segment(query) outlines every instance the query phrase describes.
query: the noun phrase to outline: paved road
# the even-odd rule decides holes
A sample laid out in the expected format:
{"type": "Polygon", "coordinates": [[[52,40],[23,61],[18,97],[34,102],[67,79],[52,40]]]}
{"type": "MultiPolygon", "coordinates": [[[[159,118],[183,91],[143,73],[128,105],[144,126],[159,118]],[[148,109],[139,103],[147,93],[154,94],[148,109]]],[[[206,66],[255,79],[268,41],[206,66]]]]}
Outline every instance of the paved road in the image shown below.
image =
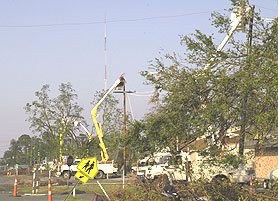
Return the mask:
{"type": "MultiPolygon", "coordinates": [[[[0,200],[3,201],[46,201],[48,200],[48,196],[46,195],[28,196],[24,196],[24,195],[17,197],[13,197],[12,194],[0,194],[0,200]]],[[[79,194],[75,196],[81,200],[94,200],[95,196],[94,194],[79,194]]],[[[52,200],[54,201],[58,201],[58,200],[62,201],[68,196],[64,194],[63,195],[59,194],[54,194],[56,195],[52,195],[52,200]]]]}

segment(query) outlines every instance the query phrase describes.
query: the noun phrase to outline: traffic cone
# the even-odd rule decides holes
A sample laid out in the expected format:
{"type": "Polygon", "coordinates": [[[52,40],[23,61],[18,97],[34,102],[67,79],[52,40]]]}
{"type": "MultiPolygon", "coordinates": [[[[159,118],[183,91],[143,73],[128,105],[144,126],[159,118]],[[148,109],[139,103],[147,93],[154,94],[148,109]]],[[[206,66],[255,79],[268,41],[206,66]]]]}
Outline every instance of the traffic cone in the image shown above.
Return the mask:
{"type": "Polygon", "coordinates": [[[139,167],[137,165],[136,177],[137,179],[138,177],[139,167]]]}
{"type": "Polygon", "coordinates": [[[51,181],[49,178],[48,185],[48,201],[52,201],[52,197],[51,188],[51,181]]]}
{"type": "Polygon", "coordinates": [[[14,189],[13,196],[16,197],[17,195],[17,176],[15,176],[14,189]]]}
{"type": "Polygon", "coordinates": [[[250,177],[250,194],[252,194],[253,186],[253,179],[251,175],[250,177]]]}

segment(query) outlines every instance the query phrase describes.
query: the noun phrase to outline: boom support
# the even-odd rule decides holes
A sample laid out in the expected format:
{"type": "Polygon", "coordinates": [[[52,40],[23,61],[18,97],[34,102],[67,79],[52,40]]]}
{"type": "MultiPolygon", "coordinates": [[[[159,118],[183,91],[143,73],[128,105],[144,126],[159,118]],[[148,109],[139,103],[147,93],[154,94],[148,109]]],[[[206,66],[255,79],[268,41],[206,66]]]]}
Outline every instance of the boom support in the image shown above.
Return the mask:
{"type": "MultiPolygon", "coordinates": [[[[103,137],[102,128],[100,123],[98,123],[96,118],[100,115],[96,114],[96,111],[99,106],[105,99],[112,90],[119,86],[123,79],[123,73],[115,82],[113,85],[106,93],[93,109],[91,112],[93,120],[97,133],[98,137],[100,142],[99,145],[101,148],[102,149],[101,154],[102,161],[106,162],[109,158],[105,145],[102,139],[103,137]]],[[[84,125],[79,121],[74,121],[74,125],[77,126],[77,125],[81,125],[84,130],[85,130],[89,137],[89,142],[93,141],[92,140],[92,135],[84,125]]]]}
{"type": "Polygon", "coordinates": [[[103,136],[101,124],[97,122],[97,117],[99,116],[96,112],[101,103],[102,103],[109,94],[110,93],[121,83],[123,78],[123,73],[115,82],[113,85],[106,93],[103,97],[92,110],[91,113],[93,120],[97,133],[98,137],[100,142],[99,145],[101,148],[102,149],[101,154],[102,161],[107,161],[109,158],[107,151],[107,150],[103,141],[103,136]]]}
{"type": "MultiPolygon", "coordinates": [[[[230,39],[234,33],[239,27],[243,21],[242,11],[243,13],[244,11],[244,9],[240,7],[233,13],[232,12],[231,21],[232,19],[231,27],[230,31],[227,34],[221,43],[217,48],[217,52],[218,52],[222,51],[225,46],[230,39]]],[[[250,5],[245,11],[247,13],[249,13],[251,9],[250,5]]],[[[206,64],[205,70],[210,67],[210,64],[208,64],[207,66],[206,64]]],[[[210,59],[210,61],[214,61],[215,59],[215,57],[214,57],[210,59]]]]}

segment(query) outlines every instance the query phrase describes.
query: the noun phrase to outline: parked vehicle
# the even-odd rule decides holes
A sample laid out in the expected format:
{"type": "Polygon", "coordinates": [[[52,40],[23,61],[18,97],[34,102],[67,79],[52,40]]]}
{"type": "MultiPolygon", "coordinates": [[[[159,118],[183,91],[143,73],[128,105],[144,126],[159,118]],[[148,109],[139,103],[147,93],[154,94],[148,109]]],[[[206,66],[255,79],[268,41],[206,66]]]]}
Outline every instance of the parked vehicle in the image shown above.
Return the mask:
{"type": "MultiPolygon", "coordinates": [[[[114,175],[118,173],[118,169],[114,163],[113,161],[105,161],[107,162],[98,161],[98,172],[96,176],[94,177],[97,179],[105,178],[106,175],[114,175]]],[[[66,164],[63,164],[61,167],[61,175],[66,179],[71,176],[76,174],[75,173],[78,171],[77,166],[81,161],[81,159],[75,159],[73,163],[70,167],[66,164]]]]}
{"type": "Polygon", "coordinates": [[[187,165],[190,164],[190,158],[187,152],[182,152],[174,156],[172,155],[167,155],[161,158],[157,164],[153,165],[150,167],[148,169],[145,173],[145,177],[149,179],[154,179],[161,175],[168,175],[168,178],[171,174],[171,179],[175,181],[184,180],[188,180],[189,176],[187,172],[187,165]]]}
{"type": "Polygon", "coordinates": [[[180,180],[188,181],[197,180],[201,178],[205,178],[209,181],[222,181],[224,180],[232,182],[241,183],[250,183],[250,178],[255,179],[255,174],[254,169],[247,168],[245,164],[241,164],[238,168],[213,166],[208,164],[204,164],[203,161],[206,159],[198,154],[198,152],[182,152],[175,156],[169,155],[171,154],[161,157],[157,163],[150,165],[145,166],[137,167],[137,175],[144,175],[145,178],[150,179],[154,179],[161,175],[166,175],[171,176],[172,181],[182,181],[180,180]]]}
{"type": "MultiPolygon", "coordinates": [[[[97,121],[97,117],[100,117],[97,113],[97,109],[109,94],[110,93],[115,89],[123,85],[124,81],[123,73],[114,83],[113,85],[105,94],[91,111],[91,113],[96,131],[98,136],[99,141],[99,145],[101,149],[100,155],[101,157],[101,161],[98,161],[98,174],[94,177],[98,179],[106,177],[104,176],[106,175],[113,174],[117,174],[118,170],[117,166],[114,162],[112,159],[112,161],[108,161],[109,157],[106,146],[105,145],[103,141],[103,135],[102,128],[101,124],[97,121]]],[[[72,175],[73,175],[78,171],[77,166],[81,159],[75,159],[74,163],[70,167],[67,165],[60,165],[62,166],[58,168],[57,176],[61,175],[65,178],[67,178],[72,175]]],[[[73,122],[75,126],[79,126],[79,125],[84,129],[88,136],[88,141],[91,142],[93,138],[93,136],[89,131],[82,123],[81,121],[75,120],[73,122]]],[[[61,152],[60,155],[62,155],[61,152]]]]}
{"type": "Polygon", "coordinates": [[[202,162],[206,160],[208,160],[204,157],[199,155],[198,152],[193,152],[190,154],[194,154],[194,159],[196,159],[192,161],[192,172],[191,176],[193,180],[197,180],[201,178],[204,178],[209,180],[210,181],[222,181],[224,180],[232,182],[240,183],[244,184],[245,183],[250,183],[250,178],[254,179],[255,177],[255,173],[254,169],[250,168],[247,168],[246,164],[240,164],[237,169],[230,166],[231,167],[225,167],[215,166],[208,164],[202,162]]]}
{"type": "Polygon", "coordinates": [[[274,170],[270,171],[270,172],[267,178],[260,178],[256,179],[256,183],[258,187],[262,187],[261,186],[265,189],[270,189],[275,185],[277,184],[278,176],[278,169],[274,170]]]}
{"type": "Polygon", "coordinates": [[[190,164],[190,160],[187,153],[186,152],[182,152],[176,156],[172,156],[172,154],[168,152],[164,152],[166,153],[155,153],[153,157],[147,157],[143,159],[138,161],[138,166],[136,167],[132,167],[133,171],[136,171],[137,177],[139,178],[143,176],[147,179],[154,179],[164,174],[169,176],[171,175],[172,180],[184,180],[188,179],[188,173],[186,176],[186,164],[190,164]]]}

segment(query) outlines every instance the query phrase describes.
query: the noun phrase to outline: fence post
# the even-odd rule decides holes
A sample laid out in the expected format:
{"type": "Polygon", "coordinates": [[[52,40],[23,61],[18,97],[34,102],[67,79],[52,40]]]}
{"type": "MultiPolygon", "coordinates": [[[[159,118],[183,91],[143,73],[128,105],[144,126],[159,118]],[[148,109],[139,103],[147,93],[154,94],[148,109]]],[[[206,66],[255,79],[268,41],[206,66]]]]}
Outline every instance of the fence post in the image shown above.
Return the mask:
{"type": "Polygon", "coordinates": [[[33,169],[33,173],[32,186],[32,194],[36,193],[35,192],[35,185],[36,171],[35,172],[36,165],[33,169]]]}

